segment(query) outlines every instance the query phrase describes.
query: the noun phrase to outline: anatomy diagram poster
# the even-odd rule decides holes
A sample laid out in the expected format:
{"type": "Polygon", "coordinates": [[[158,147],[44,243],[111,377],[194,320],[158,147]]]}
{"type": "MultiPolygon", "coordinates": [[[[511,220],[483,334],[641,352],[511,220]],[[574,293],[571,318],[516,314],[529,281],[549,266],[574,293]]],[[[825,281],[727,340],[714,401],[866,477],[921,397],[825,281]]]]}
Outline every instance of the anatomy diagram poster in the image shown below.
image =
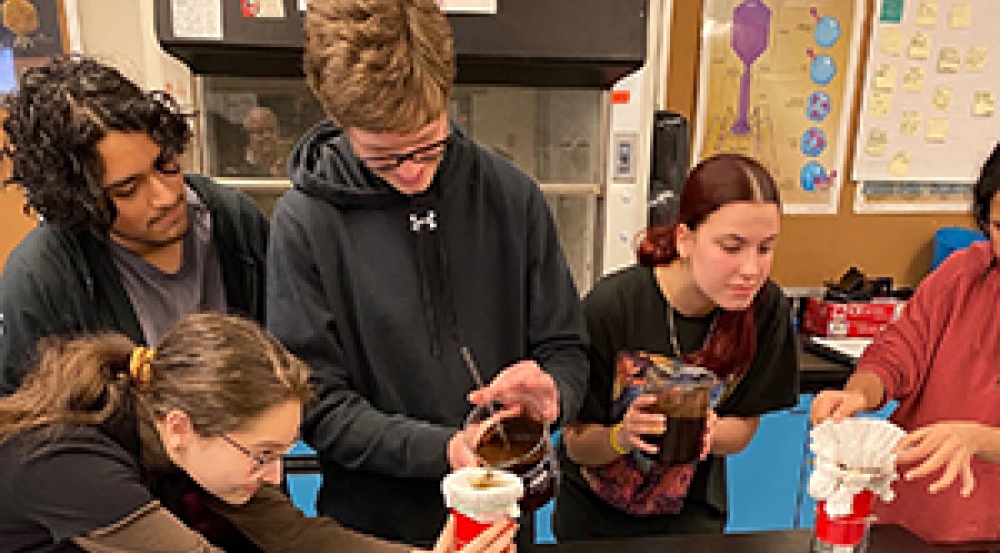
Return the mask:
{"type": "Polygon", "coordinates": [[[705,1],[694,152],[702,159],[721,152],[739,153],[759,160],[772,174],[780,185],[785,213],[836,213],[842,183],[846,177],[845,160],[850,144],[848,128],[856,83],[865,0],[709,0],[705,1]]]}

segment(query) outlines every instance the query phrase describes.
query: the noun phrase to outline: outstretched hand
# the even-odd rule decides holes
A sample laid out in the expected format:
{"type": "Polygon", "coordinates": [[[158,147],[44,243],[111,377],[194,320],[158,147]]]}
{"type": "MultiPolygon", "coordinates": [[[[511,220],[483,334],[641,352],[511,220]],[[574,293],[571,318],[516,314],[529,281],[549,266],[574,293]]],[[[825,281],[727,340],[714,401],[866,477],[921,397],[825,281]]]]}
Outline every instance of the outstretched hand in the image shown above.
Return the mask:
{"type": "Polygon", "coordinates": [[[978,453],[981,435],[986,429],[982,424],[970,422],[943,422],[924,427],[908,434],[899,441],[893,451],[898,453],[897,464],[920,464],[904,473],[905,480],[911,480],[928,476],[941,470],[941,476],[927,487],[928,493],[935,494],[952,485],[960,476],[962,483],[960,492],[963,497],[968,497],[974,490],[975,480],[971,465],[972,458],[978,453]]]}

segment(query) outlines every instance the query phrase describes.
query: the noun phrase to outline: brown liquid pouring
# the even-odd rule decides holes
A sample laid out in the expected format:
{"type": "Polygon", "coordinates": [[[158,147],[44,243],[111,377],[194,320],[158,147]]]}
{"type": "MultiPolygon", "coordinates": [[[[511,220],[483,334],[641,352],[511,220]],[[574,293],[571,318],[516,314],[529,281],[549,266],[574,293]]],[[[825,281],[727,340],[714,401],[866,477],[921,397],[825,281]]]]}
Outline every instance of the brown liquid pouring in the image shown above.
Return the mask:
{"type": "Polygon", "coordinates": [[[522,510],[532,511],[540,507],[555,495],[557,474],[556,476],[554,455],[543,424],[536,420],[522,415],[502,421],[503,435],[495,428],[488,431],[476,448],[476,453],[489,467],[506,470],[521,477],[524,482],[525,494],[520,503],[522,510]]]}

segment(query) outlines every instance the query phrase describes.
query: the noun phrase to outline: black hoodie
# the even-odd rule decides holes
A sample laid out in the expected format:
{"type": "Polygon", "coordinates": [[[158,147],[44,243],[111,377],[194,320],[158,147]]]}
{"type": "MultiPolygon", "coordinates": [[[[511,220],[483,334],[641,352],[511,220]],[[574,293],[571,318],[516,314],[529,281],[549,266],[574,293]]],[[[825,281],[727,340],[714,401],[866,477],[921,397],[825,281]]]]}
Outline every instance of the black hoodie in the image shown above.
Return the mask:
{"type": "Polygon", "coordinates": [[[458,348],[469,346],[487,382],[506,366],[523,359],[533,359],[554,377],[560,392],[561,420],[572,420],[581,404],[588,375],[585,332],[578,299],[543,193],[531,178],[474,141],[454,125],[447,150],[428,191],[410,197],[397,191],[358,161],[341,129],[326,121],[307,132],[289,159],[294,188],[280,199],[273,215],[268,268],[268,327],[286,346],[312,366],[319,402],[307,412],[303,425],[303,438],[319,452],[323,473],[318,510],[360,531],[417,545],[429,545],[440,530],[446,516],[439,485],[448,468],[446,445],[471,408],[465,397],[475,386],[458,348]]]}

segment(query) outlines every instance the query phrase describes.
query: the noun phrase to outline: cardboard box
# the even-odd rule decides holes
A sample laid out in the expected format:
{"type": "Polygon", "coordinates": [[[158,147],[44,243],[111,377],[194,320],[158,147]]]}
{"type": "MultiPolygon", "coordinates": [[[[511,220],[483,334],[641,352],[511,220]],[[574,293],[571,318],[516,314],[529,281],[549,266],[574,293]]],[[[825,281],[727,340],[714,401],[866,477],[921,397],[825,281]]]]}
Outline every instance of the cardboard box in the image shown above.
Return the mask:
{"type": "Polygon", "coordinates": [[[871,337],[876,335],[890,323],[899,317],[905,302],[897,300],[890,300],[882,302],[860,303],[836,303],[810,297],[802,316],[802,332],[816,335],[832,337],[871,337]]]}

